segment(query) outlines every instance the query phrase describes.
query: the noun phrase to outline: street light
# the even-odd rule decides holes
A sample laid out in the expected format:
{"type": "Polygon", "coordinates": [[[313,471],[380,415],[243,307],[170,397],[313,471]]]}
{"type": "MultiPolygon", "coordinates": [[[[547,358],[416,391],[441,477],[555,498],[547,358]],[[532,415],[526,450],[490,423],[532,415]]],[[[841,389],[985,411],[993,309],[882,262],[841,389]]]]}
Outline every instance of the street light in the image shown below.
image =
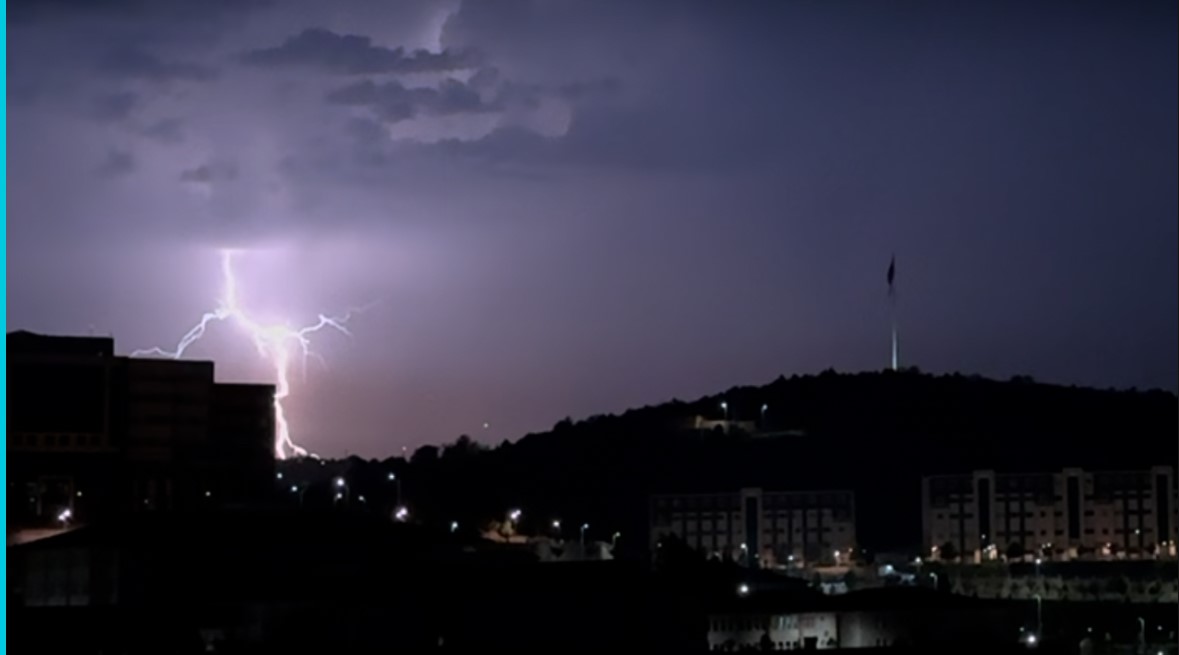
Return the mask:
{"type": "Polygon", "coordinates": [[[453,520],[450,524],[450,532],[452,533],[456,532],[459,526],[458,522],[453,520]]]}
{"type": "Polygon", "coordinates": [[[739,583],[737,590],[738,595],[743,597],[748,595],[750,592],[750,588],[748,584],[744,583],[739,583]]]}
{"type": "Polygon", "coordinates": [[[397,508],[394,515],[395,520],[401,522],[405,522],[409,516],[408,509],[403,506],[397,508]]]}
{"type": "Polygon", "coordinates": [[[617,531],[613,533],[611,541],[611,547],[612,549],[617,546],[616,545],[617,540],[621,535],[621,533],[617,531]]]}
{"type": "Polygon", "coordinates": [[[586,532],[590,526],[588,523],[583,523],[580,527],[580,543],[584,548],[585,542],[585,538],[586,532]]]}
{"type": "Polygon", "coordinates": [[[761,406],[760,411],[762,427],[764,430],[765,426],[765,416],[768,409],[768,404],[763,403],[761,406]]]}
{"type": "Polygon", "coordinates": [[[509,519],[513,522],[518,522],[522,513],[520,509],[514,509],[509,512],[509,519]]]}
{"type": "Polygon", "coordinates": [[[720,408],[722,408],[724,419],[727,423],[728,419],[728,403],[723,400],[720,404],[720,408]]]}
{"type": "Polygon", "coordinates": [[[337,477],[335,480],[335,484],[337,488],[341,488],[345,487],[346,483],[346,482],[343,477],[337,477]]]}
{"type": "Polygon", "coordinates": [[[553,530],[559,531],[561,527],[561,521],[556,519],[551,522],[551,526],[553,530]]]}

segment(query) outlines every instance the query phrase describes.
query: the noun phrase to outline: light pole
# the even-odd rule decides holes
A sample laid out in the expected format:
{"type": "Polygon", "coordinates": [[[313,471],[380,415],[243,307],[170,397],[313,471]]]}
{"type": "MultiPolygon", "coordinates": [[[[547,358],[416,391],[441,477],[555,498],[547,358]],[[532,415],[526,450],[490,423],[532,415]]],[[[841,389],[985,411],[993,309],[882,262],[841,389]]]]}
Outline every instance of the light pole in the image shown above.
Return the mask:
{"type": "Polygon", "coordinates": [[[1042,598],[1040,594],[1035,594],[1034,598],[1036,602],[1036,634],[1041,637],[1043,636],[1042,623],[1042,598]]]}
{"type": "Polygon", "coordinates": [[[613,533],[611,541],[611,547],[612,551],[616,546],[616,542],[621,535],[621,533],[617,531],[613,533]]]}
{"type": "Polygon", "coordinates": [[[768,409],[768,405],[763,403],[760,409],[761,427],[764,431],[766,427],[765,423],[766,413],[768,409]]]}
{"type": "Polygon", "coordinates": [[[586,533],[589,527],[589,523],[583,523],[580,527],[580,544],[584,550],[586,533]]]}
{"type": "Polygon", "coordinates": [[[722,408],[724,421],[727,423],[728,421],[728,404],[725,400],[720,403],[721,410],[722,408]]]}
{"type": "Polygon", "coordinates": [[[396,505],[399,506],[402,504],[401,479],[393,472],[389,472],[387,475],[387,480],[396,484],[396,505]]]}

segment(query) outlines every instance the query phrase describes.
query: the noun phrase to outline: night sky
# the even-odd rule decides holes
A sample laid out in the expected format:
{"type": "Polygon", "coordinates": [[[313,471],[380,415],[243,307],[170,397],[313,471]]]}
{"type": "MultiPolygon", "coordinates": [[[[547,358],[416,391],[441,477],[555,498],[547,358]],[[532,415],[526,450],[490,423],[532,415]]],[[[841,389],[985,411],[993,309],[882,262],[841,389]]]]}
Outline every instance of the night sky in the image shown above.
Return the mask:
{"type": "MultiPolygon", "coordinates": [[[[467,433],[489,443],[547,428],[557,421],[770,381],[780,374],[883,369],[889,363],[888,262],[896,253],[903,363],[933,372],[958,371],[1105,387],[1176,388],[1179,328],[1176,2],[963,3],[511,1],[9,2],[8,329],[115,336],[118,351],[174,343],[221,294],[218,249],[240,248],[237,270],[242,301],[262,317],[295,323],[376,301],[350,323],[354,337],[322,333],[314,343],[327,363],[296,374],[290,408],[295,439],[324,455],[381,455],[467,433]]],[[[189,354],[215,360],[223,380],[271,381],[272,373],[239,331],[222,324],[189,354]]]]}

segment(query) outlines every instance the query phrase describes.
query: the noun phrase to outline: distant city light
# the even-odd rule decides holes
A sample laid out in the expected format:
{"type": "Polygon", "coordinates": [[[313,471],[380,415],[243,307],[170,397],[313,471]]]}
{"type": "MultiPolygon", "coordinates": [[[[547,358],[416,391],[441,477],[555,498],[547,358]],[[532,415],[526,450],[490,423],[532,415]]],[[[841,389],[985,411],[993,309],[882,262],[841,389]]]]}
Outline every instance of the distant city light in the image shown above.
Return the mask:
{"type": "Polygon", "coordinates": [[[282,480],[284,476],[282,472],[278,472],[276,473],[276,477],[278,480],[282,480]]]}
{"type": "Polygon", "coordinates": [[[83,496],[83,492],[81,490],[77,490],[79,491],[76,491],[76,497],[81,497],[83,496]]]}
{"type": "Polygon", "coordinates": [[[522,513],[520,509],[514,509],[509,512],[509,519],[514,522],[518,521],[521,517],[522,513]]]}
{"type": "Polygon", "coordinates": [[[68,522],[72,516],[72,510],[69,508],[64,508],[58,515],[57,519],[64,524],[68,522]]]}
{"type": "Polygon", "coordinates": [[[561,524],[560,520],[553,520],[551,524],[553,529],[555,529],[559,530],[561,526],[561,524]]]}
{"type": "Polygon", "coordinates": [[[362,503],[366,502],[366,499],[364,495],[360,495],[359,497],[358,495],[358,501],[362,503]]]}
{"type": "Polygon", "coordinates": [[[337,477],[335,481],[335,483],[338,488],[342,488],[344,487],[346,483],[343,477],[337,477]]]}
{"type": "Polygon", "coordinates": [[[459,524],[457,521],[452,521],[450,524],[450,532],[453,533],[458,530],[459,524]]]}
{"type": "Polygon", "coordinates": [[[750,588],[747,583],[742,583],[738,585],[737,591],[738,595],[743,596],[747,596],[750,592],[750,588]]]}
{"type": "Polygon", "coordinates": [[[407,507],[402,506],[397,509],[393,517],[398,521],[404,522],[408,518],[409,514],[407,507]]]}
{"type": "Polygon", "coordinates": [[[396,480],[396,474],[393,472],[389,472],[387,475],[387,479],[388,481],[392,481],[396,480]]]}
{"type": "Polygon", "coordinates": [[[206,490],[204,494],[206,498],[211,497],[211,491],[207,490],[206,490]]]}
{"type": "Polygon", "coordinates": [[[340,500],[343,498],[343,494],[338,492],[335,495],[335,500],[339,501],[340,500]]]}
{"type": "Polygon", "coordinates": [[[296,485],[291,485],[290,489],[291,493],[297,493],[298,491],[298,486],[296,485]]]}

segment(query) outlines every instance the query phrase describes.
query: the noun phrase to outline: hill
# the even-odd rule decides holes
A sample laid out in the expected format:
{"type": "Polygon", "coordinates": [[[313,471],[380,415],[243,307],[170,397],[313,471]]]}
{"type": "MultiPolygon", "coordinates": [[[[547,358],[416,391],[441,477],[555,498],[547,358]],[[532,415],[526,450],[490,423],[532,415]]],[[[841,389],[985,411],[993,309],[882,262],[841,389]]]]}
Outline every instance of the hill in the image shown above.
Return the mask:
{"type": "Polygon", "coordinates": [[[405,491],[419,515],[476,521],[519,505],[536,522],[562,518],[568,526],[587,522],[607,535],[620,530],[633,548],[642,547],[647,515],[647,497],[654,492],[733,490],[754,485],[776,490],[853,489],[856,493],[859,542],[874,549],[916,546],[920,533],[920,478],[924,475],[986,469],[1001,471],[1054,471],[1068,466],[1100,470],[1135,469],[1179,461],[1179,398],[1168,392],[1111,391],[1041,384],[1023,377],[1004,382],[963,375],[933,376],[910,371],[782,377],[762,387],[741,387],[690,402],[673,401],[612,416],[596,416],[577,422],[562,420],[553,429],[487,450],[463,437],[455,445],[419,448],[403,471],[405,491]],[[756,434],[697,429],[695,417],[716,421],[727,416],[731,421],[757,424],[756,434]]]}

